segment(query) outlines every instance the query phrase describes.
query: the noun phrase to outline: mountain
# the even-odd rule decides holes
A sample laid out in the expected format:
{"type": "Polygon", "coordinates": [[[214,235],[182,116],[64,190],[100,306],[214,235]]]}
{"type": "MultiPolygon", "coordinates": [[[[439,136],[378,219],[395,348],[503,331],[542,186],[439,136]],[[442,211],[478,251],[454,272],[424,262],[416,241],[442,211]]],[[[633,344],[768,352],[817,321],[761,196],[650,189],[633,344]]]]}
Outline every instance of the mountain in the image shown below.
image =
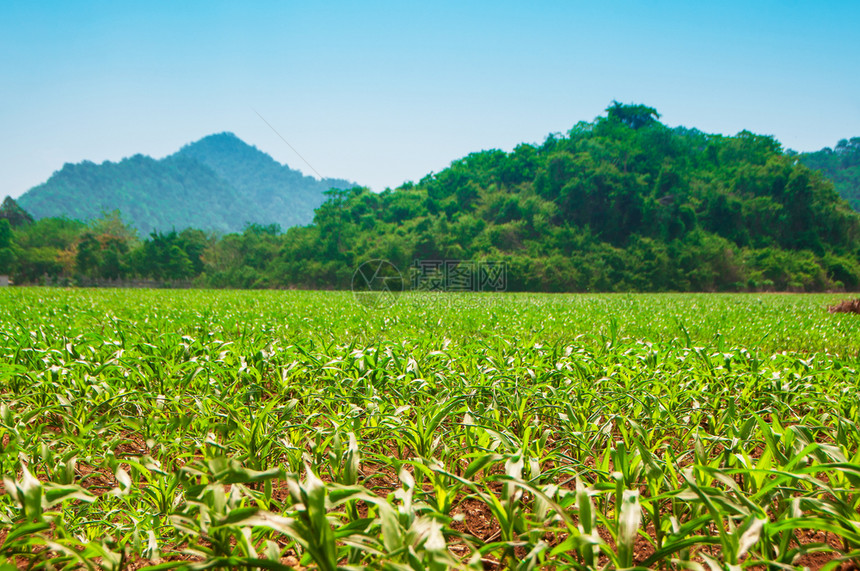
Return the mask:
{"type": "Polygon", "coordinates": [[[801,161],[808,167],[819,170],[833,182],[836,190],[855,210],[860,211],[860,137],[856,137],[849,140],[842,139],[833,149],[825,148],[817,152],[801,154],[801,161]]]}
{"type": "Polygon", "coordinates": [[[284,228],[311,223],[314,209],[325,201],[324,192],[332,188],[344,189],[353,186],[351,182],[339,179],[316,179],[279,163],[265,153],[247,144],[230,132],[208,136],[159,161],[140,154],[116,162],[67,164],[46,182],[31,189],[18,199],[20,206],[37,218],[62,217],[87,221],[100,217],[105,212],[119,210],[126,221],[143,233],[194,228],[223,232],[239,232],[249,223],[264,225],[277,224],[284,228]]]}
{"type": "Polygon", "coordinates": [[[116,216],[99,217],[88,224],[60,218],[42,218],[31,223],[11,199],[0,207],[0,273],[12,275],[15,283],[83,283],[95,279],[142,278],[188,281],[207,287],[277,287],[350,288],[358,270],[368,260],[386,260],[401,271],[405,283],[419,289],[541,291],[860,291],[860,216],[837,192],[825,172],[855,189],[858,140],[804,156],[785,149],[774,138],[743,131],[732,137],[664,125],[653,107],[612,103],[605,116],[577,123],[566,133],[549,135],[542,144],[520,144],[511,151],[485,150],[469,154],[439,172],[378,194],[360,186],[328,192],[309,223],[282,231],[253,215],[273,211],[288,225],[291,211],[318,204],[330,182],[305,178],[227,133],[205,138],[160,161],[138,155],[117,163],[68,165],[21,200],[21,206],[43,216],[32,204],[51,193],[70,215],[83,218],[85,209],[119,208],[152,224],[232,229],[246,221],[259,221],[234,234],[219,237],[191,228],[136,238],[116,216]],[[318,184],[314,202],[300,203],[291,186],[309,181],[318,184]],[[182,213],[181,224],[168,217],[182,213]]]}

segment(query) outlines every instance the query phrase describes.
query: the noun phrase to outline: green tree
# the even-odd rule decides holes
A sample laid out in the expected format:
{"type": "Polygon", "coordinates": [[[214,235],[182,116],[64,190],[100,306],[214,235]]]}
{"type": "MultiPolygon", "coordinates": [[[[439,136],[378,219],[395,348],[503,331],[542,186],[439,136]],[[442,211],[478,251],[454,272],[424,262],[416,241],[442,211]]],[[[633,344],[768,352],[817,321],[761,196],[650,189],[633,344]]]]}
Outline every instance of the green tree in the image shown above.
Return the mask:
{"type": "Polygon", "coordinates": [[[639,104],[632,104],[626,105],[614,100],[611,105],[606,109],[609,120],[622,123],[633,129],[639,129],[642,127],[656,123],[660,116],[656,109],[654,108],[639,104]]]}
{"type": "Polygon", "coordinates": [[[19,206],[15,200],[8,196],[7,196],[0,207],[0,219],[6,219],[14,227],[22,226],[33,223],[33,219],[32,216],[19,206]]]}
{"type": "Polygon", "coordinates": [[[0,219],[0,248],[7,248],[11,246],[13,239],[13,233],[11,225],[8,219],[0,219]]]}
{"type": "Polygon", "coordinates": [[[0,275],[9,275],[14,273],[16,269],[17,256],[15,252],[12,248],[7,247],[5,248],[0,248],[0,275]]]}
{"type": "Polygon", "coordinates": [[[76,269],[79,274],[91,277],[96,277],[102,261],[101,245],[96,236],[88,230],[81,238],[77,248],[76,261],[76,269]]]}
{"type": "Polygon", "coordinates": [[[175,279],[180,280],[190,278],[193,274],[193,265],[186,252],[177,245],[170,246],[167,254],[167,258],[165,266],[165,276],[169,279],[175,279]]]}
{"type": "Polygon", "coordinates": [[[9,220],[4,218],[0,218],[0,274],[7,275],[14,273],[16,268],[17,256],[14,248],[13,237],[13,232],[9,220]]]}

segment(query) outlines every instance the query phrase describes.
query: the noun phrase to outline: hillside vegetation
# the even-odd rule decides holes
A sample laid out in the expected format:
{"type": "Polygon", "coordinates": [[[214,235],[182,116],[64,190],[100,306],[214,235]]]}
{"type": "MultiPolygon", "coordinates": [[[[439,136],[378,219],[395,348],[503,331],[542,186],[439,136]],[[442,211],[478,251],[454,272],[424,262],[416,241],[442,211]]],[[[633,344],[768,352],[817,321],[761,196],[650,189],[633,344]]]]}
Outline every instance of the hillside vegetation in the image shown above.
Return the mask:
{"type": "Polygon", "coordinates": [[[797,289],[857,288],[860,281],[858,262],[859,219],[824,177],[785,152],[775,139],[744,132],[732,137],[709,135],[696,130],[664,127],[653,108],[613,104],[605,117],[578,124],[565,135],[549,136],[542,145],[520,145],[510,153],[494,150],[474,153],[419,181],[378,195],[361,189],[340,192],[318,210],[312,227],[291,229],[280,251],[280,266],[259,266],[258,271],[272,271],[271,279],[313,284],[343,283],[361,259],[386,258],[405,268],[415,259],[493,259],[507,262],[510,289],[566,291],[797,289]]]}
{"type": "MultiPolygon", "coordinates": [[[[709,135],[693,129],[666,127],[652,107],[614,103],[601,118],[576,124],[567,134],[550,135],[542,144],[521,144],[509,153],[498,150],[476,152],[419,181],[377,194],[360,187],[327,191],[328,200],[316,209],[312,224],[283,231],[276,225],[252,224],[239,233],[218,236],[197,230],[152,233],[140,242],[115,214],[85,224],[50,218],[18,227],[8,242],[5,270],[24,283],[52,275],[71,280],[78,278],[151,277],[162,280],[191,280],[202,286],[349,288],[356,266],[369,259],[388,259],[406,275],[415,260],[462,260],[503,262],[507,268],[506,289],[533,291],[816,291],[860,288],[860,216],[837,194],[832,183],[772,138],[743,131],[735,136],[709,135]]],[[[236,153],[224,152],[224,137],[207,139],[181,151],[174,161],[192,161],[250,197],[251,180],[261,181],[270,159],[253,168],[236,153]]],[[[262,189],[254,196],[274,210],[290,208],[262,189]]]]}
{"type": "Polygon", "coordinates": [[[117,162],[67,164],[43,184],[33,188],[19,198],[19,204],[37,218],[60,217],[88,221],[98,218],[105,212],[120,211],[124,220],[145,234],[154,230],[167,231],[194,228],[225,233],[242,231],[247,223],[278,224],[283,228],[310,223],[314,211],[324,200],[323,192],[333,187],[344,188],[352,186],[349,181],[337,179],[314,179],[279,163],[266,154],[248,145],[229,132],[206,137],[159,161],[140,154],[117,162]]]}
{"type": "Polygon", "coordinates": [[[802,162],[811,168],[819,170],[832,180],[838,193],[849,202],[855,210],[860,210],[860,137],[856,137],[849,140],[843,139],[833,149],[827,148],[817,152],[803,154],[801,158],[802,162]]]}

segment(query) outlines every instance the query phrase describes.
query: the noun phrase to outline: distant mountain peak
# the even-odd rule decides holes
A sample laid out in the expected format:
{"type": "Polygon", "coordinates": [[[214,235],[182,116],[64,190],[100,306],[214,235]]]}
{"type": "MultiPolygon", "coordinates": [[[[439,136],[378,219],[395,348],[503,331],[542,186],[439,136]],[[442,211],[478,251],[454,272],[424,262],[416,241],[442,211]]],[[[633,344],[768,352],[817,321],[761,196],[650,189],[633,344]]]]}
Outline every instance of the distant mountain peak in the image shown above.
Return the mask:
{"type": "Polygon", "coordinates": [[[279,224],[282,228],[310,224],[315,210],[325,199],[323,192],[333,187],[348,188],[355,184],[338,178],[318,180],[280,163],[266,153],[247,143],[230,131],[210,134],[185,146],[160,161],[139,153],[115,163],[107,161],[99,165],[89,161],[65,165],[46,182],[31,189],[19,198],[20,204],[37,218],[64,216],[85,221],[99,217],[103,210],[117,210],[144,234],[154,230],[166,231],[188,227],[225,232],[241,232],[246,224],[279,224]]]}
{"type": "Polygon", "coordinates": [[[206,136],[196,141],[183,146],[175,155],[182,155],[195,158],[218,172],[221,164],[234,162],[238,160],[252,162],[263,168],[267,165],[273,165],[284,166],[269,155],[256,147],[247,143],[231,132],[223,132],[206,136]]]}
{"type": "Polygon", "coordinates": [[[183,148],[189,147],[201,144],[222,143],[227,143],[240,144],[241,146],[255,148],[254,146],[247,143],[238,137],[235,133],[227,131],[211,134],[203,137],[198,140],[185,145],[183,148]]]}
{"type": "Polygon", "coordinates": [[[248,144],[233,133],[225,131],[204,136],[196,141],[184,145],[177,153],[181,153],[187,149],[192,148],[214,146],[224,146],[237,148],[258,150],[255,146],[248,144]]]}

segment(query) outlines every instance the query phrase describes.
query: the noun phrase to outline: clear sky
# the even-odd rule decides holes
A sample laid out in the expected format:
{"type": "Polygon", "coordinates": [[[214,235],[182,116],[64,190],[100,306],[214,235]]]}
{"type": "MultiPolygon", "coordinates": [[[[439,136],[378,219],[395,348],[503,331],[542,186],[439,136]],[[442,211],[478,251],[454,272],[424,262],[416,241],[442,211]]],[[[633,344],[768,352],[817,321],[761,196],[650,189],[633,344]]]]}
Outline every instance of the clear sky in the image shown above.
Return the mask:
{"type": "Polygon", "coordinates": [[[550,132],[564,132],[581,120],[593,120],[614,100],[656,106],[667,125],[683,125],[714,133],[734,134],[743,129],[776,136],[788,149],[815,150],[860,133],[860,0],[800,1],[652,1],[478,2],[322,2],[115,1],[44,2],[0,1],[0,195],[18,196],[69,162],[117,160],[140,152],[160,158],[207,134],[228,131],[304,173],[314,173],[257,115],[257,111],[323,176],[348,178],[378,191],[420,178],[473,151],[492,148],[511,149],[520,142],[541,142],[550,132]]]}

